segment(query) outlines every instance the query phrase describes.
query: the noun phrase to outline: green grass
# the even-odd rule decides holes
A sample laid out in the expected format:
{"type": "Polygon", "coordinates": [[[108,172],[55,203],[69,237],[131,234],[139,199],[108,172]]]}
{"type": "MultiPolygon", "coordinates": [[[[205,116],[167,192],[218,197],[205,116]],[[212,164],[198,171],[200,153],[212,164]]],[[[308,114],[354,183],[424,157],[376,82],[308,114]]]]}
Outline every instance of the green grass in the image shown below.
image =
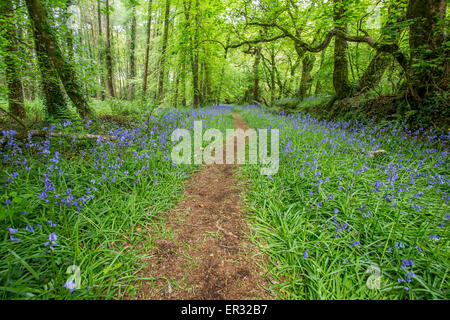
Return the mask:
{"type": "Polygon", "coordinates": [[[272,177],[260,175],[259,166],[243,166],[241,170],[248,183],[247,208],[251,214],[254,234],[269,258],[266,267],[276,282],[273,286],[280,299],[449,299],[449,260],[448,203],[450,191],[448,177],[448,137],[435,138],[433,134],[420,132],[421,140],[395,126],[382,128],[353,123],[319,121],[307,115],[277,116],[256,108],[241,108],[241,114],[252,128],[280,128],[280,171],[272,177]],[[367,287],[368,277],[377,278],[375,269],[380,271],[380,289],[367,287]],[[384,148],[388,153],[374,158],[368,157],[368,151],[384,148]],[[410,258],[414,265],[402,268],[404,260],[408,265],[410,258]],[[406,276],[413,270],[415,276],[406,276]]]}

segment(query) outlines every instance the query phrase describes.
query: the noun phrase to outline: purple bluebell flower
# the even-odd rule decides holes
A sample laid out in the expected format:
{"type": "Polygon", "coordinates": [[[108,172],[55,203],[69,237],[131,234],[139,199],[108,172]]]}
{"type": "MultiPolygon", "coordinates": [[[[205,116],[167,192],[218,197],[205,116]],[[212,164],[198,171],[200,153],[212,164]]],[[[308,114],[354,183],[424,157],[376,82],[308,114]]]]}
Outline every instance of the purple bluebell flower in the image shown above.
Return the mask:
{"type": "Polygon", "coordinates": [[[54,246],[58,245],[57,240],[57,235],[54,233],[50,233],[48,237],[49,241],[44,244],[44,246],[49,246],[49,247],[53,252],[54,248],[53,246],[54,246]]]}
{"type": "Polygon", "coordinates": [[[429,239],[432,240],[440,240],[440,237],[438,235],[434,234],[430,235],[429,234],[429,239]]]}
{"type": "Polygon", "coordinates": [[[67,280],[63,287],[67,288],[71,292],[73,292],[75,288],[76,285],[74,281],[70,279],[68,280],[67,280]]]}

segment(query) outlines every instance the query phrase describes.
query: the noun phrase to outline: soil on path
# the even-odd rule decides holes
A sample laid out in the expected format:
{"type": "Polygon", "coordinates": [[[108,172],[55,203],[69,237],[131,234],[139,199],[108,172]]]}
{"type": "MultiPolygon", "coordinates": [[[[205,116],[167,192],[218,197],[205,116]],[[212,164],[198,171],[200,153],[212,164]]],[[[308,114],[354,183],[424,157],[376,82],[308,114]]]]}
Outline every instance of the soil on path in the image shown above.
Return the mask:
{"type": "MultiPolygon", "coordinates": [[[[162,215],[167,236],[161,237],[161,232],[149,231],[154,243],[154,248],[145,262],[146,266],[143,271],[143,276],[154,278],[143,283],[137,299],[272,299],[271,294],[267,291],[268,283],[259,264],[262,258],[257,249],[248,239],[249,229],[245,215],[241,207],[240,198],[242,183],[237,177],[237,165],[204,165],[201,170],[195,173],[187,183],[184,200],[173,210],[162,215]]],[[[234,113],[234,124],[236,128],[248,129],[246,123],[238,114],[234,113]]]]}

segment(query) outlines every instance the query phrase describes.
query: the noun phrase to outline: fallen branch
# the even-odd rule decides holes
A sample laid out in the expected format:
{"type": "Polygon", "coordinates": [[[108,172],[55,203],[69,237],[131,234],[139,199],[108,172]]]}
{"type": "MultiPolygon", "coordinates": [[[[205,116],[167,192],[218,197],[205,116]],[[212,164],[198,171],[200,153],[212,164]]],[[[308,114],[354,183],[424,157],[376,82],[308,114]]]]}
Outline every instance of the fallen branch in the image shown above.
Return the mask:
{"type": "Polygon", "coordinates": [[[20,120],[12,114],[6,110],[0,107],[0,110],[14,120],[21,126],[26,130],[28,130],[28,127],[20,120]]]}
{"type": "Polygon", "coordinates": [[[75,135],[76,139],[96,139],[101,138],[107,140],[113,140],[117,138],[113,136],[105,136],[93,134],[83,134],[75,133],[55,132],[51,132],[39,130],[32,130],[21,134],[15,137],[17,139],[26,139],[29,137],[40,137],[45,138],[49,136],[52,137],[59,137],[68,138],[72,139],[75,135]]]}

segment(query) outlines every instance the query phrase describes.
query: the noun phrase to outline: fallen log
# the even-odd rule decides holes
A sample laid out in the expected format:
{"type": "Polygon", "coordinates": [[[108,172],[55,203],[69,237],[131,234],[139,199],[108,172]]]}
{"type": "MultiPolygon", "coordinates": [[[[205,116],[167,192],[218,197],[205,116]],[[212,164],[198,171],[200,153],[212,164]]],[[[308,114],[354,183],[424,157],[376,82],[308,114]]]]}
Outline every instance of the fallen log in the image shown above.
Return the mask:
{"type": "Polygon", "coordinates": [[[21,134],[21,139],[28,138],[29,136],[34,137],[46,137],[49,135],[52,137],[59,137],[70,138],[72,139],[75,135],[76,139],[96,139],[101,138],[107,140],[113,140],[117,138],[114,136],[106,136],[94,134],[87,134],[59,132],[50,132],[39,130],[31,130],[22,135],[21,134]],[[24,138],[22,138],[23,135],[24,138]]]}

